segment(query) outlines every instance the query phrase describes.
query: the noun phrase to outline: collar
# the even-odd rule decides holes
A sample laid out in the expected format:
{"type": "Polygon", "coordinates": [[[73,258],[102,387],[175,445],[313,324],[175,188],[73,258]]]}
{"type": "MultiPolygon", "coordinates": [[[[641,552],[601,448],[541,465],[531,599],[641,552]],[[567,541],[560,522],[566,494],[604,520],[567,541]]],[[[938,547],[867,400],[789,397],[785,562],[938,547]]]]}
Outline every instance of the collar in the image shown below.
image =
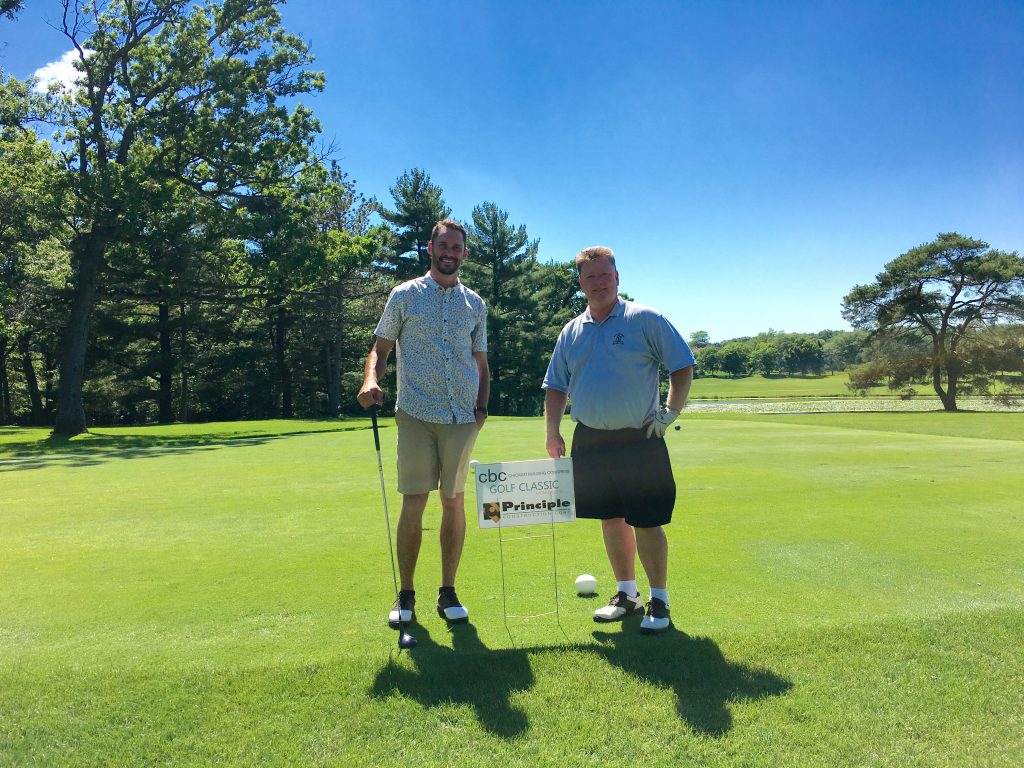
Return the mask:
{"type": "Polygon", "coordinates": [[[436,281],[428,271],[423,278],[426,282],[427,286],[443,291],[457,289],[461,287],[461,282],[456,275],[456,283],[449,288],[442,285],[436,281]]]}
{"type": "Polygon", "coordinates": [[[589,306],[584,310],[584,322],[600,324],[613,317],[620,317],[624,312],[624,300],[619,297],[615,305],[604,319],[599,323],[593,319],[589,306]]]}

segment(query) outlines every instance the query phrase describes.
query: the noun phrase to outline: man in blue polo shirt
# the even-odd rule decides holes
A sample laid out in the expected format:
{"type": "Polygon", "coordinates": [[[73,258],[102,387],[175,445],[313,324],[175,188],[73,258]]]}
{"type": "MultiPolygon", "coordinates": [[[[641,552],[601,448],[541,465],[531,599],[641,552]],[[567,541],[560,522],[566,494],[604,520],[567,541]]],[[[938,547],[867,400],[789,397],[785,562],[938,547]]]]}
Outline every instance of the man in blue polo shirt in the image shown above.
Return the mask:
{"type": "Polygon", "coordinates": [[[664,632],[671,624],[667,584],[668,545],[663,526],[671,521],[676,491],[664,435],[687,401],[695,357],[676,329],[656,310],[618,298],[619,278],[612,249],[591,246],[575,257],[580,286],[588,301],[588,310],[565,325],[558,338],[544,380],[547,454],[554,459],[566,454],[560,427],[570,396],[572,401],[571,416],[576,423],[572,445],[577,517],[600,519],[605,546],[618,587],[609,604],[594,612],[594,621],[611,622],[644,610],[635,578],[635,559],[638,554],[650,584],[650,598],[640,628],[642,633],[664,632]],[[667,405],[659,406],[659,364],[669,371],[667,405]]]}
{"type": "Polygon", "coordinates": [[[430,491],[440,488],[442,512],[440,527],[441,579],[436,612],[449,623],[467,622],[469,613],[456,596],[454,584],[464,542],[466,525],[464,495],[470,456],[477,435],[486,420],[490,381],[487,353],[486,307],[481,297],[458,281],[458,271],[468,255],[465,228],[458,222],[446,219],[435,224],[428,247],[432,262],[427,274],[394,287],[375,331],[376,339],[365,363],[363,384],[356,398],[364,408],[383,404],[383,393],[378,383],[385,374],[391,349],[398,348],[398,389],[395,420],[398,428],[398,491],[404,496],[396,537],[401,589],[387,620],[394,628],[415,619],[414,575],[422,538],[422,519],[430,491]]]}

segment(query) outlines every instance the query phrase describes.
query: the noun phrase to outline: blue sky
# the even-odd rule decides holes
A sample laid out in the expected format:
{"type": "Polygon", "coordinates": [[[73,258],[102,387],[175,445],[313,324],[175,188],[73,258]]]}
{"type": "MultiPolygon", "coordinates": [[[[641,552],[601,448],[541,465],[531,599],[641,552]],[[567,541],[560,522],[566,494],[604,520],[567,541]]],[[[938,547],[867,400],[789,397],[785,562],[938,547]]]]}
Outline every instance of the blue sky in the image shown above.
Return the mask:
{"type": "MultiPolygon", "coordinates": [[[[663,311],[685,335],[705,329],[716,341],[766,330],[805,331],[847,327],[840,316],[840,299],[857,283],[870,282],[889,260],[944,231],[959,231],[1009,251],[1024,247],[1024,2],[603,2],[467,2],[294,0],[283,8],[285,26],[308,41],[328,82],[324,93],[308,100],[361,192],[389,201],[388,189],[405,169],[421,166],[441,186],[456,218],[468,219],[474,205],[491,200],[540,242],[541,259],[570,260],[583,245],[604,244],[616,250],[623,291],[663,311]]],[[[44,20],[59,18],[57,0],[29,0],[15,24],[0,21],[0,68],[23,78],[61,57],[69,46],[44,20]]]]}

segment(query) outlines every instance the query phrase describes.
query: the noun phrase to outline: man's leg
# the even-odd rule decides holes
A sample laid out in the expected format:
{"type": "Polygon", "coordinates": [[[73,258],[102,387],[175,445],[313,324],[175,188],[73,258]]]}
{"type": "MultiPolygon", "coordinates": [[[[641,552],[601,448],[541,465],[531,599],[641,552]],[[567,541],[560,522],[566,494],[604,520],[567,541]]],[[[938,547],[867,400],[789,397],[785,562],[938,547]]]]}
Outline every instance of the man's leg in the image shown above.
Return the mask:
{"type": "Polygon", "coordinates": [[[401,514],[397,529],[397,545],[401,590],[414,590],[414,576],[422,539],[422,519],[429,493],[421,494],[404,494],[401,514]]]}
{"type": "Polygon", "coordinates": [[[662,525],[650,528],[636,528],[635,533],[637,552],[648,579],[650,587],[654,589],[667,589],[667,571],[668,549],[667,538],[662,525]]]}
{"type": "Polygon", "coordinates": [[[449,499],[442,491],[441,495],[442,509],[442,519],[440,529],[440,539],[442,570],[442,584],[439,590],[437,609],[440,616],[450,623],[462,623],[468,621],[468,611],[459,601],[454,588],[455,579],[463,548],[466,526],[464,503],[464,491],[449,499]]]}
{"type": "Polygon", "coordinates": [[[440,540],[442,575],[442,586],[454,586],[457,571],[462,554],[466,530],[466,521],[464,503],[464,493],[459,493],[453,498],[448,498],[441,492],[442,515],[440,529],[440,540]]]}
{"type": "Polygon", "coordinates": [[[638,594],[635,581],[635,561],[637,549],[637,543],[632,529],[623,518],[602,519],[602,532],[608,557],[617,582],[617,590],[608,605],[596,610],[593,617],[596,622],[606,622],[617,621],[642,609],[642,602],[638,594]]]}
{"type": "Polygon", "coordinates": [[[667,538],[662,526],[635,529],[639,555],[651,586],[651,599],[647,606],[647,611],[640,627],[641,633],[657,633],[667,630],[671,625],[671,620],[666,586],[667,582],[667,561],[668,551],[667,538]]]}
{"type": "Polygon", "coordinates": [[[616,580],[620,582],[635,580],[635,559],[637,551],[637,540],[632,529],[623,518],[602,519],[602,532],[607,554],[616,580]]]}

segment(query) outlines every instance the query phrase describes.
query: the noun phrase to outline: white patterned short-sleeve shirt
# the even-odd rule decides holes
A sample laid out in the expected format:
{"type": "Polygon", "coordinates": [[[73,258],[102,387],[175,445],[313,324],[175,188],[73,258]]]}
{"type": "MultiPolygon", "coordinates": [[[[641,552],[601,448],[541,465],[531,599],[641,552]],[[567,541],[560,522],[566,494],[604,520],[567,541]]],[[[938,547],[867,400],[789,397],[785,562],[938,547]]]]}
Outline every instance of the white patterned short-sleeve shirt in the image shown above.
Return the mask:
{"type": "Polygon", "coordinates": [[[476,421],[474,412],[479,386],[479,371],[473,353],[487,351],[486,309],[483,298],[460,282],[450,288],[441,287],[429,274],[403,283],[392,290],[375,331],[376,336],[397,342],[398,393],[397,407],[415,418],[432,423],[467,424],[476,421]]]}

